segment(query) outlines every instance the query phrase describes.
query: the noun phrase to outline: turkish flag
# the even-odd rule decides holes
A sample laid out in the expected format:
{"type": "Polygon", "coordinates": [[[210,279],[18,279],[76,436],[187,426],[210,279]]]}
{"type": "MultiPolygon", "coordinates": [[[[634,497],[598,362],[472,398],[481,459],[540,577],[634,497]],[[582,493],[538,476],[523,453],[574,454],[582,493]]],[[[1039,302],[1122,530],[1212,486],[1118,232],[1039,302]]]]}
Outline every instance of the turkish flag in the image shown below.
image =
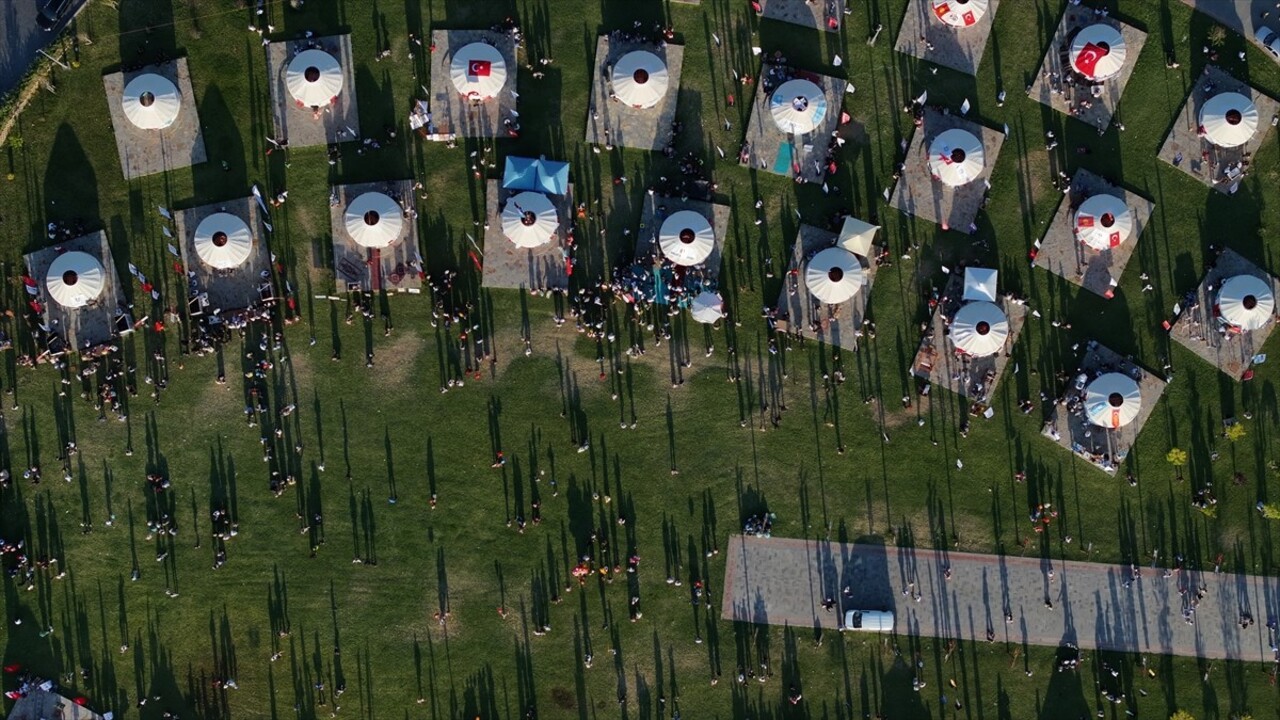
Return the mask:
{"type": "Polygon", "coordinates": [[[1120,233],[1116,232],[1112,232],[1109,237],[1110,246],[1114,248],[1120,245],[1121,241],[1120,233]]]}
{"type": "Polygon", "coordinates": [[[943,19],[950,11],[949,3],[942,3],[934,7],[934,11],[939,19],[943,19]]]}
{"type": "Polygon", "coordinates": [[[1100,59],[1108,54],[1107,49],[1093,43],[1087,43],[1077,56],[1075,61],[1076,69],[1086,76],[1095,76],[1096,66],[1100,59]]]}
{"type": "Polygon", "coordinates": [[[1118,409],[1112,409],[1112,416],[1111,420],[1113,428],[1118,428],[1121,424],[1120,417],[1120,413],[1118,409]]]}
{"type": "Polygon", "coordinates": [[[1094,226],[1094,219],[1092,216],[1082,215],[1078,217],[1078,227],[1085,228],[1090,228],[1094,226]]]}
{"type": "Polygon", "coordinates": [[[966,26],[970,26],[976,23],[976,17],[972,11],[968,11],[963,14],[963,19],[966,26]]]}
{"type": "Polygon", "coordinates": [[[491,75],[491,62],[484,60],[471,60],[468,66],[468,75],[479,77],[487,77],[491,75]]]}

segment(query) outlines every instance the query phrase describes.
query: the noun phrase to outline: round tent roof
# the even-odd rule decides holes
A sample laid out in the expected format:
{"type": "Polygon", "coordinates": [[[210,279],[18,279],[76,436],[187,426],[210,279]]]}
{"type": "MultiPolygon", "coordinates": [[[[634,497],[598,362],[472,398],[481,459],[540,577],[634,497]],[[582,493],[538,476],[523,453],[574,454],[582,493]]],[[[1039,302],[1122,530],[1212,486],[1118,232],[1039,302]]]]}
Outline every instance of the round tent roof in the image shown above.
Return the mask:
{"type": "Polygon", "coordinates": [[[168,128],[176,119],[181,109],[181,97],[175,84],[167,78],[155,73],[144,73],[133,78],[125,87],[122,100],[122,109],[127,119],[138,128],[147,130],[168,128]]]}
{"type": "Polygon", "coordinates": [[[855,255],[839,247],[832,247],[820,251],[808,261],[805,273],[805,282],[811,294],[822,302],[833,305],[842,303],[853,297],[864,283],[865,279],[861,264],[855,255]]]}
{"type": "Polygon", "coordinates": [[[1112,26],[1103,24],[1094,24],[1081,29],[1074,38],[1070,50],[1071,65],[1074,70],[1088,79],[1098,81],[1107,79],[1116,75],[1123,69],[1127,56],[1127,50],[1122,33],[1112,26]]]}
{"type": "Polygon", "coordinates": [[[194,243],[197,254],[202,261],[215,268],[226,269],[237,267],[247,260],[253,248],[253,237],[248,225],[238,216],[224,212],[218,212],[210,215],[200,222],[195,231],[194,243]]]}
{"type": "Polygon", "coordinates": [[[957,349],[973,357],[987,357],[995,354],[1002,349],[1009,334],[1009,327],[1006,315],[1000,307],[991,302],[975,301],[963,305],[954,317],[950,326],[949,336],[957,349]]]}
{"type": "Polygon", "coordinates": [[[90,254],[80,251],[70,251],[57,256],[50,265],[45,278],[46,287],[53,300],[65,307],[76,308],[84,306],[95,299],[102,293],[105,283],[105,272],[100,262],[90,254]]]}
{"type": "Polygon", "coordinates": [[[785,82],[776,89],[770,99],[770,112],[777,127],[785,133],[800,134],[812,132],[823,120],[827,111],[827,100],[821,88],[813,81],[802,79],[793,79],[785,82]]]}
{"type": "Polygon", "coordinates": [[[704,291],[693,299],[691,306],[691,315],[695,321],[706,324],[711,324],[724,317],[723,306],[723,301],[719,294],[714,292],[704,291]]]}
{"type": "Polygon", "coordinates": [[[988,9],[988,0],[932,0],[932,5],[935,16],[943,23],[955,27],[964,28],[976,24],[986,13],[988,9]]]}
{"type": "Polygon", "coordinates": [[[524,191],[508,199],[502,214],[502,226],[504,235],[517,247],[529,249],[539,247],[551,242],[558,231],[559,225],[558,214],[551,200],[543,194],[531,191],[524,191]]]}
{"type": "Polygon", "coordinates": [[[945,184],[954,187],[969,183],[981,173],[984,167],[985,155],[981,141],[973,134],[963,129],[953,128],[940,133],[930,144],[929,164],[931,173],[945,184]]]}
{"type": "Polygon", "coordinates": [[[690,210],[681,210],[670,215],[663,221],[659,233],[659,242],[663,255],[674,263],[683,266],[692,266],[703,262],[709,257],[715,246],[715,238],[714,231],[708,219],[700,213],[690,210]]]}
{"type": "Polygon", "coordinates": [[[356,197],[348,206],[344,215],[344,223],[348,234],[358,245],[368,248],[386,248],[396,241],[400,236],[404,223],[403,211],[399,204],[386,194],[379,192],[366,192],[356,197]]]}
{"type": "Polygon", "coordinates": [[[1275,296],[1269,284],[1256,276],[1250,275],[1238,275],[1229,278],[1223,282],[1219,290],[1217,302],[1219,313],[1224,320],[1231,325],[1246,331],[1256,330],[1264,326],[1272,319],[1275,308],[1275,296]]]}
{"type": "Polygon", "coordinates": [[[496,96],[504,87],[507,75],[507,68],[502,53],[495,47],[485,42],[476,42],[461,47],[453,56],[450,69],[450,76],[455,87],[460,94],[470,99],[485,100],[496,96]]]}
{"type": "Polygon", "coordinates": [[[324,107],[334,102],[344,87],[344,78],[340,64],[334,56],[321,49],[312,48],[302,51],[293,57],[286,69],[286,86],[297,102],[306,107],[324,107]]]}
{"type": "Polygon", "coordinates": [[[1222,92],[1208,99],[1201,107],[1199,122],[1206,138],[1215,145],[1226,148],[1242,145],[1252,138],[1258,127],[1258,111],[1253,102],[1243,94],[1232,92],[1222,92]]]}
{"type": "Polygon", "coordinates": [[[1098,376],[1086,387],[1084,404],[1088,420],[1092,424],[1106,428],[1115,429],[1125,426],[1135,419],[1141,408],[1141,399],[1139,385],[1133,378],[1119,372],[1110,372],[1098,376]]]}
{"type": "Polygon", "coordinates": [[[638,50],[624,54],[614,65],[611,78],[613,92],[622,103],[639,108],[650,108],[659,103],[665,95],[669,84],[669,78],[666,65],[658,56],[648,51],[638,50]]]}
{"type": "Polygon", "coordinates": [[[1074,219],[1075,232],[1080,241],[1091,248],[1099,251],[1117,247],[1129,238],[1133,229],[1133,215],[1128,205],[1120,198],[1114,195],[1103,193],[1091,196],[1084,201],[1075,212],[1074,219]]]}

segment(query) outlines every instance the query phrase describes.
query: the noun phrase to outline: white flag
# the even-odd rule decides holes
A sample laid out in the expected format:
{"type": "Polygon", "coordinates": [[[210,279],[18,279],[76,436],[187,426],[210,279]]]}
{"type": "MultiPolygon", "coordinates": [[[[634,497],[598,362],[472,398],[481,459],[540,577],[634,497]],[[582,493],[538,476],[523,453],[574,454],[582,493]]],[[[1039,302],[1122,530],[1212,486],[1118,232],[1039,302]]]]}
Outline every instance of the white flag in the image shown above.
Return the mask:
{"type": "Polygon", "coordinates": [[[716,33],[712,33],[712,37],[717,47],[721,47],[721,40],[717,34],[716,33]]]}
{"type": "Polygon", "coordinates": [[[891,196],[891,192],[889,187],[886,187],[883,192],[884,201],[888,202],[891,196]]]}
{"type": "Polygon", "coordinates": [[[854,94],[856,91],[856,87],[851,83],[847,83],[845,87],[845,94],[854,94]]]}
{"type": "Polygon", "coordinates": [[[824,182],[822,186],[822,191],[823,189],[824,194],[829,194],[829,190],[828,183],[824,182]]]}
{"type": "Polygon", "coordinates": [[[179,250],[172,244],[168,244],[167,247],[168,251],[174,256],[177,257],[181,256],[179,250]]]}
{"type": "Polygon", "coordinates": [[[158,206],[158,210],[161,215],[167,219],[172,220],[172,216],[169,210],[162,206],[158,206]]]}
{"type": "Polygon", "coordinates": [[[838,54],[834,56],[833,62],[833,66],[840,67],[843,63],[842,59],[838,54]]]}
{"type": "Polygon", "coordinates": [[[752,48],[752,52],[754,56],[758,56],[762,54],[762,49],[761,47],[753,46],[752,48]]]}
{"type": "Polygon", "coordinates": [[[725,154],[723,150],[720,146],[717,145],[716,148],[718,154],[721,159],[725,158],[725,154]]]}
{"type": "Polygon", "coordinates": [[[139,275],[139,271],[137,267],[132,263],[128,263],[128,269],[130,274],[136,277],[139,275]]]}
{"type": "Polygon", "coordinates": [[[915,102],[922,105],[927,101],[928,93],[926,89],[920,96],[915,99],[915,102]]]}
{"type": "Polygon", "coordinates": [[[162,234],[167,238],[172,238],[173,236],[168,226],[162,226],[162,234]]]}
{"type": "Polygon", "coordinates": [[[967,115],[967,114],[971,108],[970,102],[966,97],[960,107],[960,112],[962,116],[967,115]]]}

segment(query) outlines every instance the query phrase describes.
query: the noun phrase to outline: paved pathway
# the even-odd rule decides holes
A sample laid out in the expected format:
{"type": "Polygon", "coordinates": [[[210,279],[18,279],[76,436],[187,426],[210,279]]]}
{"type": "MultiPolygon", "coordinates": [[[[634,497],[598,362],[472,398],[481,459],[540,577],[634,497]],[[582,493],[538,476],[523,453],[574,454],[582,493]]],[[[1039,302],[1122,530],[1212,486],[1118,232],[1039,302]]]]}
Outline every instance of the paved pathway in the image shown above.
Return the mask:
{"type": "Polygon", "coordinates": [[[1162,568],[1141,567],[1138,580],[1130,582],[1131,569],[1109,564],[928,551],[789,539],[734,536],[729,539],[722,614],[725,619],[835,629],[842,613],[823,611],[822,597],[835,597],[840,608],[891,609],[897,613],[897,632],[915,635],[983,640],[991,627],[999,640],[1049,646],[1071,641],[1083,648],[1264,661],[1272,658],[1265,621],[1280,611],[1280,579],[1222,573],[1172,573],[1166,578],[1162,568]],[[1183,604],[1202,585],[1208,589],[1189,625],[1183,618],[1183,604]],[[1248,629],[1240,629],[1239,618],[1242,607],[1258,621],[1248,629]],[[1004,622],[1005,607],[1011,609],[1013,623],[1004,622]],[[949,580],[943,576],[946,566],[953,571],[949,580]],[[914,578],[914,593],[904,590],[914,578]],[[1186,597],[1178,591],[1190,587],[1186,597]]]}
{"type": "Polygon", "coordinates": [[[44,31],[36,24],[37,11],[44,0],[0,0],[0,96],[16,87],[41,49],[53,40],[84,3],[80,0],[73,3],[74,12],[70,12],[53,32],[44,31]]]}

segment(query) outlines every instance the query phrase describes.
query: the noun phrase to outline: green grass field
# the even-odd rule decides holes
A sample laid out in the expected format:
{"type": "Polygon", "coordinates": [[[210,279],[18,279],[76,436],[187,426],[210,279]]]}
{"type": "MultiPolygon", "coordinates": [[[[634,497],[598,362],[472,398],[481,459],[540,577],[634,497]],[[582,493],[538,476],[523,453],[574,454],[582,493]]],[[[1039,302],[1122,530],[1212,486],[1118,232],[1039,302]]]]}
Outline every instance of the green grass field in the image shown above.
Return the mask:
{"type": "MultiPolygon", "coordinates": [[[[700,7],[635,0],[503,0],[309,1],[302,12],[273,1],[266,14],[278,34],[351,32],[363,129],[400,125],[427,80],[407,38],[441,27],[484,27],[516,14],[525,28],[525,58],[554,57],[542,80],[520,71],[522,138],[496,144],[497,159],[510,152],[570,161],[578,192],[610,209],[583,230],[581,283],[606,272],[628,243],[645,187],[676,168],[657,153],[595,153],[582,142],[596,34],[665,18],[684,45],[680,149],[704,156],[733,215],[726,253],[726,295],[741,325],[714,331],[715,355],[702,357],[703,329],[676,323],[696,352],[679,388],[666,343],[631,361],[611,347],[604,365],[624,368],[618,401],[600,378],[596,343],[553,323],[549,301],[506,291],[482,292],[466,254],[483,191],[472,179],[470,153],[492,145],[400,142],[329,167],[322,147],[265,156],[271,114],[254,12],[222,1],[92,3],[77,22],[76,70],[54,72],[55,93],[39,92],[0,159],[0,233],[9,307],[21,317],[20,254],[45,245],[45,222],[77,220],[108,231],[120,273],[132,261],[176,295],[155,206],[186,207],[247,195],[252,183],[290,192],[272,243],[298,293],[301,321],[285,330],[287,362],[276,365],[273,403],[297,402],[287,436],[305,446],[298,486],[273,498],[256,428],[246,428],[237,362],[259,342],[228,346],[223,358],[180,357],[175,331],[126,343],[139,364],[163,341],[171,377],[158,402],[132,397],[128,423],[100,422],[90,403],[61,397],[55,370],[18,368],[7,355],[4,447],[14,471],[40,460],[46,480],[4,492],[0,537],[25,537],[35,556],[57,557],[64,579],[39,572],[34,591],[5,579],[4,659],[56,677],[117,717],[328,717],[460,718],[665,716],[749,718],[1079,718],[1099,710],[1091,661],[1079,675],[1052,673],[1053,649],[900,637],[888,643],[830,636],[818,647],[807,629],[759,628],[718,618],[723,558],[705,554],[763,508],[776,513],[775,535],[896,543],[1120,562],[1184,554],[1194,563],[1259,574],[1276,573],[1276,539],[1253,505],[1275,496],[1276,363],[1262,364],[1251,383],[1236,384],[1170,342],[1159,326],[1181,294],[1197,284],[1212,245],[1226,245],[1280,273],[1268,240],[1280,223],[1278,134],[1272,132],[1237,197],[1221,197],[1154,157],[1201,64],[1210,22],[1175,1],[1126,0],[1121,16],[1150,33],[1119,110],[1127,131],[1102,136],[1025,98],[1063,3],[1004,0],[977,79],[928,68],[891,51],[906,0],[858,0],[839,35],[757,20],[746,2],[705,0],[700,7]],[[430,271],[459,270],[459,296],[477,303],[499,360],[484,378],[441,395],[454,332],[432,327],[427,297],[389,298],[395,331],[386,338],[315,294],[330,292],[328,184],[413,176],[426,185],[419,232],[430,271]],[[1021,371],[1004,379],[993,418],[958,436],[959,402],[945,393],[902,411],[928,288],[960,260],[990,264],[1039,311],[1014,351],[1021,371]],[[895,262],[879,272],[871,301],[877,339],[838,360],[850,380],[830,395],[821,381],[834,356],[812,344],[771,356],[760,308],[777,298],[783,265],[799,220],[823,226],[838,209],[878,217],[895,262]],[[844,103],[869,140],[846,148],[830,195],[717,159],[738,149],[750,103],[726,104],[734,70],[756,73],[750,46],[782,50],[796,66],[847,76],[858,89],[844,103]],[[913,130],[901,105],[927,88],[932,103],[973,103],[972,116],[1010,131],[995,169],[989,210],[978,221],[992,252],[884,207],[899,142],[913,130]],[[1128,462],[1138,487],[1084,465],[1039,435],[1042,413],[1019,414],[1018,400],[1054,392],[1053,374],[1073,367],[1070,345],[1093,337],[1157,370],[1168,357],[1176,374],[1128,462]],[[1025,261],[1060,200],[1050,178],[1080,165],[1105,174],[1157,203],[1114,300],[1087,295],[1025,261]],[[188,58],[210,162],[137,182],[123,182],[100,77],[108,70],[179,54],[188,58]],[[569,571],[598,528],[621,564],[631,552],[643,558],[638,574],[563,595],[569,571]],[[167,542],[147,538],[147,471],[167,468],[179,534],[167,542]],[[240,525],[223,568],[214,572],[210,508],[230,505],[240,525]],[[1033,544],[1027,508],[1049,498],[1063,513],[1054,535],[1033,544]],[[778,672],[768,683],[737,686],[732,676],[766,658],[778,672]],[[1191,507],[1192,490],[1213,481],[1220,501],[1214,518],[1191,507]],[[62,483],[55,456],[64,437],[76,438],[72,483],[62,483]],[[538,502],[544,522],[518,534],[507,522],[538,502]],[[711,607],[690,608],[688,585],[700,577],[711,586],[711,607]],[[1222,439],[1222,419],[1250,414],[1244,439],[1222,439]],[[1180,482],[1164,457],[1176,445],[1191,456],[1180,482]],[[923,660],[930,691],[911,691],[913,653],[923,660]],[[963,711],[936,695],[954,677],[963,711]],[[625,623],[630,595],[640,595],[644,617],[625,623]],[[1047,128],[1063,139],[1059,157],[1043,150],[1047,128]],[[787,404],[777,430],[759,408],[787,404]],[[526,358],[520,334],[527,315],[534,351],[526,358]],[[216,677],[235,677],[239,690],[213,689],[216,677]],[[372,371],[359,360],[368,342],[378,358],[372,371]],[[219,361],[229,367],[230,384],[214,384],[219,361]],[[756,198],[765,200],[765,223],[753,225],[756,198]],[[875,47],[864,42],[878,22],[886,26],[875,47]],[[804,703],[787,703],[789,685],[803,689],[804,703]],[[631,179],[616,196],[610,176],[631,179]],[[492,470],[495,447],[509,462],[492,470]]],[[[1203,682],[1208,663],[1165,658],[1155,678],[1116,658],[1125,668],[1134,713],[1161,718],[1180,706],[1206,718],[1277,712],[1269,666],[1225,662],[1203,682]]],[[[1234,36],[1223,47],[1224,66],[1270,94],[1280,94],[1280,68],[1234,36]]],[[[20,319],[7,326],[27,346],[20,319]]]]}

